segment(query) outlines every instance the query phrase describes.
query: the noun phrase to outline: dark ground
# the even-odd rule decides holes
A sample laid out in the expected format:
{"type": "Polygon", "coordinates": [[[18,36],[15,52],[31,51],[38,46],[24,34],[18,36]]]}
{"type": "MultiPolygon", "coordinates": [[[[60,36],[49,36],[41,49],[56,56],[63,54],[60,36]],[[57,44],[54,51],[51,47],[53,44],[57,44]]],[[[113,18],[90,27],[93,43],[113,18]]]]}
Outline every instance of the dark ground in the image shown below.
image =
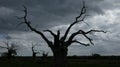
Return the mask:
{"type": "MultiPolygon", "coordinates": [[[[79,56],[81,57],[75,56],[71,56],[73,57],[68,57],[68,67],[120,67],[120,56],[79,56]]],[[[0,67],[51,67],[53,63],[53,57],[47,57],[46,59],[42,60],[41,57],[37,57],[36,60],[34,60],[30,57],[14,57],[14,58],[9,60],[4,57],[5,58],[0,58],[0,67]]]]}

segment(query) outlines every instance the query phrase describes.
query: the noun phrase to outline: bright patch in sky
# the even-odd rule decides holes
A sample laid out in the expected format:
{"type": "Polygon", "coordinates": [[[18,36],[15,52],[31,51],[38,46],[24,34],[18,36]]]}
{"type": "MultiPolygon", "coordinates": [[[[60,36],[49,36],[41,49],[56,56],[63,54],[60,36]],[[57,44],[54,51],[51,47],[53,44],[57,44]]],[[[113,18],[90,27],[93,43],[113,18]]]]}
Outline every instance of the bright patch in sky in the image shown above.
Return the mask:
{"type": "Polygon", "coordinates": [[[4,7],[0,7],[0,15],[8,15],[14,12],[15,11],[9,8],[4,7]]]}

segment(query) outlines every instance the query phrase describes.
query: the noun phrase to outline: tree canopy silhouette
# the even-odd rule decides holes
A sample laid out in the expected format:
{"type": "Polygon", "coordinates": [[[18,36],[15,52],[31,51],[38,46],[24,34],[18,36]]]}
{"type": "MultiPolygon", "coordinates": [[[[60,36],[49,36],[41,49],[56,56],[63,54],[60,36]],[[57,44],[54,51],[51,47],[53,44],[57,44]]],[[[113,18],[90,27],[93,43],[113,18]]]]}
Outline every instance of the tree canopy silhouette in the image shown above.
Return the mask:
{"type": "Polygon", "coordinates": [[[86,9],[85,2],[83,2],[83,5],[81,9],[80,13],[76,18],[75,16],[75,21],[69,25],[69,26],[65,32],[66,33],[62,36],[59,35],[61,34],[60,30],[57,30],[57,34],[56,34],[52,31],[48,29],[49,30],[43,30],[44,32],[48,32],[54,37],[54,41],[53,42],[46,37],[43,33],[43,32],[38,30],[31,25],[31,20],[30,22],[27,18],[28,16],[28,12],[27,7],[24,6],[24,11],[25,15],[21,18],[23,18],[24,22],[30,30],[38,34],[43,38],[41,39],[44,39],[47,44],[51,49],[53,53],[54,59],[55,63],[54,61],[55,67],[65,67],[66,65],[66,59],[68,51],[68,47],[73,43],[78,43],[85,46],[89,46],[91,44],[94,45],[93,40],[87,35],[90,34],[92,32],[102,32],[106,33],[102,30],[94,30],[92,29],[88,31],[85,31],[81,29],[73,33],[68,37],[68,35],[71,29],[75,24],[83,22],[87,15],[86,14],[86,9]],[[79,34],[83,35],[85,38],[89,40],[90,44],[89,44],[83,43],[79,41],[76,39],[75,40],[75,36],[79,35],[79,34]]]}
{"type": "Polygon", "coordinates": [[[36,45],[37,47],[37,44],[33,44],[32,42],[32,47],[31,48],[32,52],[32,56],[35,61],[36,57],[36,54],[40,54],[40,51],[36,50],[35,47],[36,45]]]}
{"type": "Polygon", "coordinates": [[[0,48],[8,50],[5,52],[1,53],[1,56],[6,57],[9,59],[10,59],[16,55],[17,55],[18,46],[17,45],[13,43],[9,43],[8,41],[7,41],[3,43],[7,46],[0,46],[0,48]]]}

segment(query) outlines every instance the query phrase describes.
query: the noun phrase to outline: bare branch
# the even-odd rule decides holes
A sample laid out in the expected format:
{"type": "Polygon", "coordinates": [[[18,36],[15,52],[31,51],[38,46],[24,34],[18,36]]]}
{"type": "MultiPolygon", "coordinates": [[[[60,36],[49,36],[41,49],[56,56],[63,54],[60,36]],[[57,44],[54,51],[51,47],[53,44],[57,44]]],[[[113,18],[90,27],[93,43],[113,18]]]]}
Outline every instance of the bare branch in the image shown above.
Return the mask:
{"type": "Polygon", "coordinates": [[[93,46],[95,44],[91,41],[94,41],[90,38],[84,33],[82,33],[89,41],[93,46]]]}
{"type": "Polygon", "coordinates": [[[86,16],[82,17],[85,13],[86,15],[86,8],[84,0],[83,2],[83,7],[82,7],[80,15],[76,17],[76,21],[78,21],[81,17],[82,21],[85,17],[86,16]]]}
{"type": "Polygon", "coordinates": [[[67,29],[64,36],[60,39],[63,41],[65,41],[66,38],[69,32],[72,27],[73,26],[78,23],[84,20],[86,16],[85,13],[86,15],[86,11],[85,2],[83,2],[83,6],[81,10],[80,15],[76,17],[76,20],[71,24],[70,25],[67,29]],[[83,16],[83,17],[82,18],[82,16],[83,16]],[[80,20],[79,21],[79,19],[80,19],[80,20]]]}
{"type": "Polygon", "coordinates": [[[52,34],[54,38],[55,36],[57,35],[50,30],[42,30],[45,32],[50,32],[51,34],[51,36],[52,34]]]}
{"type": "Polygon", "coordinates": [[[100,32],[107,33],[105,31],[101,30],[91,30],[87,32],[86,33],[86,34],[94,32],[100,32]]]}
{"type": "Polygon", "coordinates": [[[27,12],[28,14],[27,9],[24,5],[23,8],[24,6],[24,12],[25,14],[23,18],[24,22],[31,31],[33,31],[38,34],[46,41],[49,46],[51,46],[52,42],[51,44],[51,40],[50,42],[43,33],[37,30],[31,26],[31,22],[27,20],[27,12]]]}
{"type": "Polygon", "coordinates": [[[58,30],[57,33],[58,36],[60,36],[60,30],[58,30]]]}
{"type": "Polygon", "coordinates": [[[94,41],[85,34],[88,34],[92,32],[100,32],[107,33],[105,31],[101,30],[91,30],[87,32],[85,32],[83,31],[82,33],[89,41],[93,46],[95,44],[91,41],[94,41]]]}
{"type": "Polygon", "coordinates": [[[74,38],[76,36],[79,34],[83,34],[81,33],[84,31],[80,30],[72,34],[71,35],[68,39],[68,42],[71,42],[74,38]]]}
{"type": "Polygon", "coordinates": [[[91,44],[94,45],[94,43],[93,43],[91,38],[90,38],[85,34],[87,33],[82,30],[80,30],[78,31],[77,32],[72,34],[68,40],[68,41],[72,41],[75,36],[79,34],[81,34],[88,39],[91,44]]]}
{"type": "Polygon", "coordinates": [[[75,20],[78,22],[76,23],[84,21],[84,19],[89,15],[82,15],[79,20],[79,18],[75,20]]]}
{"type": "Polygon", "coordinates": [[[77,40],[73,40],[72,43],[78,43],[84,46],[90,46],[90,44],[86,44],[78,41],[77,40]]]}
{"type": "Polygon", "coordinates": [[[7,46],[6,49],[8,49],[10,48],[9,45],[8,41],[4,41],[6,42],[2,42],[7,46]]]}
{"type": "Polygon", "coordinates": [[[91,30],[87,32],[82,31],[84,30],[80,30],[72,34],[71,35],[68,40],[68,42],[72,41],[74,37],[78,35],[78,34],[82,34],[85,38],[87,38],[92,45],[94,45],[93,41],[92,43],[93,40],[86,35],[92,32],[100,32],[107,33],[105,31],[101,30],[91,30]]]}
{"type": "Polygon", "coordinates": [[[59,41],[60,35],[60,30],[58,30],[57,33],[57,38],[59,41]]]}

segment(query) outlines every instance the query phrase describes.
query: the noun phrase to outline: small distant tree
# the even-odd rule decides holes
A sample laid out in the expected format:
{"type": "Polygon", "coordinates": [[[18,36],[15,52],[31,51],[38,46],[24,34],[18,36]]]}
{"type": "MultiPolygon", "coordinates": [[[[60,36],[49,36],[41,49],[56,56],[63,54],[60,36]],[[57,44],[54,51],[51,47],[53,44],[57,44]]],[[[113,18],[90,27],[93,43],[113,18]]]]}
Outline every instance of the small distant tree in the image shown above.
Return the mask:
{"type": "Polygon", "coordinates": [[[7,41],[3,43],[7,46],[0,46],[0,48],[8,50],[5,52],[1,53],[1,56],[6,57],[9,59],[10,59],[15,56],[17,55],[18,46],[14,43],[10,43],[7,41]]]}
{"type": "MultiPolygon", "coordinates": [[[[28,15],[28,12],[26,7],[24,5],[25,10],[24,11],[25,15],[21,18],[25,21],[22,22],[25,23],[30,30],[38,34],[44,39],[47,44],[51,49],[53,53],[55,63],[54,61],[54,63],[55,65],[53,66],[58,67],[66,67],[67,61],[68,48],[71,44],[76,43],[78,43],[85,46],[89,46],[91,44],[95,45],[94,44],[92,41],[94,41],[87,35],[90,34],[92,32],[102,32],[106,33],[102,30],[94,30],[92,29],[88,31],[85,31],[81,29],[75,32],[73,32],[68,38],[68,35],[72,27],[76,24],[81,23],[79,22],[84,22],[84,20],[86,17],[86,9],[85,2],[83,2],[83,8],[82,6],[80,14],[76,17],[75,16],[75,21],[69,25],[63,36],[59,35],[61,34],[60,30],[57,31],[57,33],[55,33],[50,30],[44,30],[44,32],[48,32],[52,35],[54,39],[53,41],[48,39],[43,33],[43,32],[38,30],[31,25],[31,22],[27,19],[28,15]],[[83,35],[85,38],[89,40],[90,44],[88,44],[81,42],[74,38],[78,35],[80,34],[83,35]]],[[[47,18],[46,19],[47,21],[47,18]]]]}
{"type": "Polygon", "coordinates": [[[42,61],[43,61],[48,57],[48,53],[50,52],[47,52],[43,51],[42,56],[42,61]]]}
{"type": "Polygon", "coordinates": [[[32,49],[32,56],[34,60],[36,58],[36,54],[40,54],[40,51],[36,50],[35,47],[37,44],[32,44],[31,51],[32,49]]]}
{"type": "Polygon", "coordinates": [[[100,57],[102,55],[95,53],[93,53],[92,56],[95,57],[100,57]]]}

